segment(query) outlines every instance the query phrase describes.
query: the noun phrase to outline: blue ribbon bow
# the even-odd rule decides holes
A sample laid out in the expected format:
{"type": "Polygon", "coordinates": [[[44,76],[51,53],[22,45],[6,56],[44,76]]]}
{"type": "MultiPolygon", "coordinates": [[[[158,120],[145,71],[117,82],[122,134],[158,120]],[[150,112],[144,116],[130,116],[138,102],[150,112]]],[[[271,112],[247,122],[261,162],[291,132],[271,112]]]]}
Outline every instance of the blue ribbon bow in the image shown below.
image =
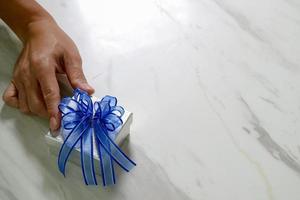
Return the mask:
{"type": "Polygon", "coordinates": [[[61,132],[64,139],[64,143],[61,147],[58,158],[58,166],[61,173],[65,176],[65,167],[70,154],[74,147],[76,148],[80,148],[81,154],[81,164],[84,180],[87,185],[97,185],[94,166],[94,148],[97,148],[98,155],[100,159],[101,172],[103,184],[104,186],[108,185],[115,184],[114,161],[127,172],[131,170],[136,164],[124,154],[120,148],[113,141],[118,129],[123,123],[121,118],[124,113],[124,109],[120,106],[117,106],[117,98],[110,96],[105,96],[101,101],[97,101],[93,103],[91,97],[85,92],[79,89],[74,89],[74,97],[67,97],[63,99],[59,105],[59,109],[62,114],[62,119],[61,132]]]}

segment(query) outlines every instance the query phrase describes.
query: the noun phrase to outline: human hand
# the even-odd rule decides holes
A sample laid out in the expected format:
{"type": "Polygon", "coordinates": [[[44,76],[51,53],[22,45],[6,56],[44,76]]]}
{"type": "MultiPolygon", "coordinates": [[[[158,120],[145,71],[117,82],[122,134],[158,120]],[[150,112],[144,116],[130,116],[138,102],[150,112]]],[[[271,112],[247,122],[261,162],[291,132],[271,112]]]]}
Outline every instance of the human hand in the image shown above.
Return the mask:
{"type": "Polygon", "coordinates": [[[59,85],[56,77],[56,73],[65,73],[67,76],[73,88],[78,88],[77,87],[86,91],[90,94],[94,92],[94,90],[87,82],[82,70],[82,64],[80,55],[77,48],[74,43],[59,27],[54,20],[41,20],[30,23],[28,26],[28,33],[24,39],[24,47],[15,65],[13,76],[13,78],[3,95],[3,100],[10,106],[20,109],[21,112],[28,114],[33,114],[44,117],[50,117],[50,130],[57,130],[60,126],[60,116],[58,106],[60,99],[59,85]]]}

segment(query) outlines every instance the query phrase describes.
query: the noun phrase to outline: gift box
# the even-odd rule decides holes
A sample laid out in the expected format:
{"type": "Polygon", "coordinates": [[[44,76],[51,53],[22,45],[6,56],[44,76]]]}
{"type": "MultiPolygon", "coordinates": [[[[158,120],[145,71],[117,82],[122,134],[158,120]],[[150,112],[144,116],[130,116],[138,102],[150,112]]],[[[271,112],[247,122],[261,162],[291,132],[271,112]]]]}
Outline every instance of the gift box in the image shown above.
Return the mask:
{"type": "MultiPolygon", "coordinates": [[[[112,132],[108,133],[110,138],[116,145],[121,146],[126,139],[130,133],[130,126],[132,123],[133,118],[133,114],[130,112],[124,109],[124,113],[121,118],[123,122],[124,123],[117,128],[117,129],[112,132]]],[[[65,136],[61,133],[63,132],[62,127],[59,131],[58,129],[59,134],[55,133],[54,135],[58,135],[57,137],[53,137],[50,131],[45,135],[46,142],[48,145],[50,153],[57,157],[59,155],[60,149],[62,145],[64,142],[65,136]]],[[[69,161],[80,167],[81,165],[81,155],[80,144],[76,144],[71,153],[68,159],[68,161],[69,161]]],[[[100,163],[100,160],[99,155],[97,151],[94,151],[93,154],[94,163],[98,165],[97,163],[100,163]]],[[[95,97],[91,97],[93,103],[100,100],[101,99],[99,99],[95,97]]],[[[93,140],[93,148],[96,149],[96,142],[94,137],[93,140]]],[[[100,175],[101,177],[101,170],[95,170],[96,174],[100,175]]]]}

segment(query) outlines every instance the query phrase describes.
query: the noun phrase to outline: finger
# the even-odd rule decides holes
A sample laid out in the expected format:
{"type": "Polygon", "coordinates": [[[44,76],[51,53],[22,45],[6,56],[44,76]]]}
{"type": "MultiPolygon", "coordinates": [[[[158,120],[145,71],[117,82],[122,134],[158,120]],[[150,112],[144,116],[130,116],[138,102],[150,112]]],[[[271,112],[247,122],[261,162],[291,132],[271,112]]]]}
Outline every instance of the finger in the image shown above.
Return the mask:
{"type": "Polygon", "coordinates": [[[28,80],[25,84],[24,82],[28,106],[31,113],[33,113],[41,117],[48,117],[48,113],[44,102],[41,90],[39,87],[38,82],[34,79],[30,79],[32,80],[28,80]]]}
{"type": "Polygon", "coordinates": [[[47,67],[45,71],[44,69],[42,73],[39,77],[39,83],[41,87],[43,98],[48,112],[50,117],[50,129],[53,131],[58,129],[60,125],[60,116],[58,108],[58,105],[60,101],[59,87],[58,84],[55,74],[54,68],[47,67]]]}
{"type": "Polygon", "coordinates": [[[30,114],[30,111],[28,106],[27,101],[25,90],[23,85],[19,83],[17,84],[16,84],[18,92],[18,96],[19,106],[20,111],[25,114],[30,114]]]}
{"type": "Polygon", "coordinates": [[[12,107],[18,108],[18,103],[19,105],[18,98],[18,92],[16,87],[13,82],[10,82],[10,83],[6,89],[3,95],[3,101],[8,105],[12,107]]]}
{"type": "Polygon", "coordinates": [[[84,90],[90,94],[94,93],[94,89],[88,84],[83,72],[82,67],[82,62],[79,54],[75,54],[71,55],[69,54],[65,54],[63,58],[64,59],[64,63],[65,71],[70,82],[73,88],[79,88],[83,90],[84,90]]]}

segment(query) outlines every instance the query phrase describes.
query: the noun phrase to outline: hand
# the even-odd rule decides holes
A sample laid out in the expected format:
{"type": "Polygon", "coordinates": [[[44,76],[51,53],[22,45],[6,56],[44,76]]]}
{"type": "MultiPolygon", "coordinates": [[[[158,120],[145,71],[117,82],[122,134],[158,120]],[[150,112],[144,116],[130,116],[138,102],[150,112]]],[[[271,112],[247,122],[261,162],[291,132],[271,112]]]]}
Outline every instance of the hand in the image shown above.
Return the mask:
{"type": "Polygon", "coordinates": [[[10,106],[18,108],[24,113],[29,114],[33,114],[44,117],[50,117],[50,130],[57,130],[60,126],[60,115],[58,109],[58,105],[60,101],[60,95],[58,82],[56,78],[56,73],[65,73],[67,76],[73,88],[80,88],[91,94],[95,91],[87,82],[83,73],[81,59],[79,52],[74,43],[58,26],[54,20],[41,20],[30,23],[28,26],[28,32],[27,36],[24,40],[24,47],[16,63],[14,70],[12,82],[9,85],[3,95],[3,100],[10,106]]]}

